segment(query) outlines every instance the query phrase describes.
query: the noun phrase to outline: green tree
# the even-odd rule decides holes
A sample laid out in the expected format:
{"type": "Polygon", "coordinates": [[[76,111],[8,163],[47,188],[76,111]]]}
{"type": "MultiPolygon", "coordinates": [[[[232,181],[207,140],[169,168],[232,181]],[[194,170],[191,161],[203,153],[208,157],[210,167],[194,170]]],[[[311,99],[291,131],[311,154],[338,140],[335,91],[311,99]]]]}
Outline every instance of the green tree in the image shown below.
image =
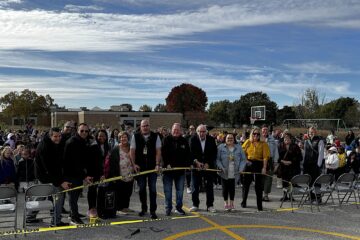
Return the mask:
{"type": "Polygon", "coordinates": [[[285,119],[294,119],[296,118],[296,114],[292,107],[286,106],[282,107],[284,108],[278,110],[276,115],[277,119],[276,118],[277,122],[278,125],[282,124],[285,119]]]}
{"type": "Polygon", "coordinates": [[[146,112],[151,112],[152,111],[152,107],[148,106],[150,105],[143,104],[145,105],[140,106],[139,111],[146,112]]]}
{"type": "Polygon", "coordinates": [[[337,99],[325,104],[320,108],[320,112],[319,116],[323,118],[338,118],[343,119],[346,113],[350,107],[358,105],[358,101],[353,98],[345,97],[341,97],[337,99]]]}
{"type": "Polygon", "coordinates": [[[156,105],[154,109],[154,112],[166,112],[166,105],[164,104],[160,104],[160,103],[156,105]]]}
{"type": "Polygon", "coordinates": [[[20,117],[26,120],[32,115],[44,113],[50,113],[50,106],[53,105],[54,100],[48,95],[44,96],[40,95],[40,96],[34,91],[30,91],[29,89],[25,89],[20,93],[14,91],[7,94],[0,98],[0,104],[3,109],[3,113],[7,116],[14,117],[20,117]]]}
{"type": "Polygon", "coordinates": [[[217,124],[227,124],[231,123],[230,118],[230,114],[231,104],[229,100],[224,100],[222,101],[214,102],[209,105],[208,115],[210,120],[214,121],[217,124]]]}
{"type": "Polygon", "coordinates": [[[360,110],[360,104],[358,103],[357,103],[354,105],[349,107],[346,112],[343,118],[348,128],[349,127],[360,127],[360,113],[359,108],[360,110]]]}
{"type": "Polygon", "coordinates": [[[261,92],[252,92],[241,96],[239,101],[235,101],[233,104],[233,108],[232,112],[233,116],[232,118],[235,124],[245,124],[243,123],[250,124],[251,108],[253,106],[265,106],[266,110],[266,118],[265,122],[269,123],[276,122],[276,113],[278,108],[276,103],[270,100],[269,96],[265,93],[261,92]]]}
{"type": "Polygon", "coordinates": [[[205,107],[206,109],[208,99],[207,98],[205,91],[191,84],[184,83],[180,85],[173,88],[172,89],[166,99],[166,108],[168,112],[180,112],[184,116],[187,111],[201,112],[205,112],[205,107]]]}

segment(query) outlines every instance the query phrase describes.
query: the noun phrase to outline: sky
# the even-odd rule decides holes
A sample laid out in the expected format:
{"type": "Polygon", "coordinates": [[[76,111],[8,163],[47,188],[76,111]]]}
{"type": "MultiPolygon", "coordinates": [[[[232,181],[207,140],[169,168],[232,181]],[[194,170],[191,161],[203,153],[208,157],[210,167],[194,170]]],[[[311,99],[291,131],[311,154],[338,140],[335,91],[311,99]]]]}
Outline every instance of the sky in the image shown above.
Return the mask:
{"type": "Polygon", "coordinates": [[[0,97],[12,91],[32,90],[42,95],[49,94],[59,106],[70,108],[97,107],[108,109],[112,105],[131,103],[134,110],[145,104],[154,108],[158,103],[165,104],[165,100],[172,88],[183,83],[190,83],[204,90],[208,98],[208,104],[225,99],[233,101],[250,92],[263,91],[280,107],[296,105],[304,91],[309,88],[314,88],[329,101],[342,97],[350,97],[359,100],[360,84],[356,83],[360,74],[360,0],[195,0],[53,0],[0,0],[0,97]]]}

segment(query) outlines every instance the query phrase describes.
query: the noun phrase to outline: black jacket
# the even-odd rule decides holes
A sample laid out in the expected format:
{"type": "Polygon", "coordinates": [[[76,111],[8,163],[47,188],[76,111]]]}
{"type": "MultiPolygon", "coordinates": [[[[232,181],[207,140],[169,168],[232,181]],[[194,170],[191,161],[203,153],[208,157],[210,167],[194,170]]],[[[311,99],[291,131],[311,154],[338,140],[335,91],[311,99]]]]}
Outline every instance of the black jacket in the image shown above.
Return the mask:
{"type": "Polygon", "coordinates": [[[35,158],[37,179],[38,179],[43,183],[51,183],[58,188],[63,181],[64,183],[63,170],[64,163],[63,158],[63,150],[60,144],[56,144],[51,140],[49,136],[45,136],[43,140],[38,144],[35,158]]]}
{"type": "Polygon", "coordinates": [[[35,163],[33,159],[28,159],[26,160],[22,158],[19,161],[17,169],[17,176],[18,182],[25,182],[34,181],[35,179],[35,163]]]}
{"type": "Polygon", "coordinates": [[[90,159],[89,158],[89,148],[87,139],[83,139],[77,134],[66,141],[64,152],[64,175],[66,180],[76,179],[81,180],[88,176],[88,168],[90,159]]]}
{"type": "Polygon", "coordinates": [[[214,138],[209,135],[206,136],[206,138],[204,152],[202,150],[200,139],[198,135],[194,135],[196,136],[191,137],[190,142],[191,160],[193,161],[196,159],[200,162],[205,164],[206,162],[209,166],[209,168],[214,168],[215,166],[217,155],[217,146],[214,138]]]}
{"type": "Polygon", "coordinates": [[[190,149],[188,143],[188,142],[185,138],[181,136],[177,138],[175,138],[171,135],[167,136],[163,139],[162,151],[163,165],[164,169],[165,168],[169,165],[171,165],[171,167],[189,167],[191,164],[190,149]]]}

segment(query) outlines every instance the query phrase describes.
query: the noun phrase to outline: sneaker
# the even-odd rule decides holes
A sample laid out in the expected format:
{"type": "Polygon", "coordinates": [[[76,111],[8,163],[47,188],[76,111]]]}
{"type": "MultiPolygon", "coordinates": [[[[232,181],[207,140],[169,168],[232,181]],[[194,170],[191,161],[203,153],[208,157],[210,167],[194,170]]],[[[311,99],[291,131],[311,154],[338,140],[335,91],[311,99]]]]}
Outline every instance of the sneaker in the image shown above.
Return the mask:
{"type": "Polygon", "coordinates": [[[263,196],[263,199],[261,199],[265,202],[269,202],[270,200],[268,196],[263,196]]]}
{"type": "Polygon", "coordinates": [[[208,207],[207,210],[208,211],[212,213],[216,213],[216,209],[212,206],[210,207],[208,207]]]}
{"type": "Polygon", "coordinates": [[[123,215],[128,215],[128,213],[122,210],[120,210],[116,212],[118,213],[116,214],[123,215]]]}
{"type": "Polygon", "coordinates": [[[79,213],[77,214],[79,218],[86,218],[87,216],[79,213]]]}
{"type": "Polygon", "coordinates": [[[171,210],[170,209],[166,209],[165,215],[168,216],[172,215],[171,214],[171,210]]]}
{"type": "Polygon", "coordinates": [[[89,218],[97,218],[98,217],[97,210],[96,208],[91,208],[93,209],[88,210],[87,214],[89,218]]]}
{"type": "Polygon", "coordinates": [[[69,223],[65,223],[61,221],[62,222],[56,223],[58,224],[53,224],[53,223],[49,226],[53,227],[56,227],[69,226],[69,223]]]}
{"type": "Polygon", "coordinates": [[[192,193],[191,188],[187,187],[187,194],[191,194],[192,193]]]}
{"type": "Polygon", "coordinates": [[[79,218],[81,217],[72,217],[70,221],[70,225],[81,225],[85,223],[79,218]]]}
{"type": "Polygon", "coordinates": [[[154,212],[150,214],[151,219],[157,219],[158,217],[155,212],[154,212]]]}
{"type": "Polygon", "coordinates": [[[138,215],[141,217],[143,217],[146,213],[146,211],[141,211],[141,213],[140,211],[138,215]]]}
{"type": "Polygon", "coordinates": [[[228,204],[224,204],[224,207],[225,211],[230,211],[230,206],[228,204]]]}
{"type": "Polygon", "coordinates": [[[177,214],[181,215],[185,215],[185,211],[183,209],[179,208],[180,209],[176,209],[175,212],[177,214]]]}
{"type": "Polygon", "coordinates": [[[135,211],[129,208],[123,208],[122,211],[126,213],[131,213],[135,212],[135,211]]]}
{"type": "Polygon", "coordinates": [[[234,205],[230,205],[229,207],[229,211],[234,212],[237,210],[235,208],[234,205]]]}
{"type": "Polygon", "coordinates": [[[194,206],[192,206],[189,211],[192,212],[197,212],[198,211],[198,207],[194,206]]]}

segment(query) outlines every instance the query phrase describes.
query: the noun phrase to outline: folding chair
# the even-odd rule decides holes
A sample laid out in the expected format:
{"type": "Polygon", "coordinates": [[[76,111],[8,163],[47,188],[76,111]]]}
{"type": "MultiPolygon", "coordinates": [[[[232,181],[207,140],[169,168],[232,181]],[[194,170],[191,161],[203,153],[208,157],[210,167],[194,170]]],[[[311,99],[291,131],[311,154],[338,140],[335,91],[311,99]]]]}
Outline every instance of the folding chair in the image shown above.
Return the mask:
{"type": "MultiPolygon", "coordinates": [[[[300,174],[302,175],[297,175],[293,177],[290,181],[290,185],[287,190],[287,194],[289,194],[290,199],[291,203],[291,207],[293,210],[293,205],[294,197],[301,196],[300,203],[299,201],[298,207],[301,207],[305,202],[308,198],[310,201],[311,210],[312,212],[311,192],[310,184],[311,180],[311,176],[307,174],[300,174]]],[[[284,198],[281,203],[280,208],[282,207],[284,200],[284,198]]]]}
{"type": "Polygon", "coordinates": [[[23,219],[23,228],[26,229],[26,218],[28,214],[41,211],[48,210],[50,215],[50,210],[52,210],[55,216],[54,205],[53,200],[49,200],[49,196],[50,196],[55,193],[55,190],[52,184],[38,184],[38,185],[34,185],[28,188],[25,192],[24,214],[23,219]]]}
{"type": "Polygon", "coordinates": [[[13,227],[16,232],[17,228],[17,191],[12,187],[4,186],[0,186],[0,214],[5,216],[2,219],[1,223],[13,223],[13,227]],[[6,220],[6,218],[11,218],[11,215],[14,219],[13,221],[9,220],[6,220]]]}
{"type": "Polygon", "coordinates": [[[354,184],[353,186],[356,191],[357,191],[359,200],[360,202],[360,174],[358,174],[355,179],[354,184]]]}
{"type": "Polygon", "coordinates": [[[319,208],[320,202],[320,200],[326,195],[328,195],[325,201],[323,201],[323,202],[325,205],[328,201],[330,197],[334,206],[335,203],[332,194],[334,190],[334,187],[333,189],[332,184],[334,180],[334,176],[330,174],[322,174],[315,180],[311,189],[311,190],[315,195],[316,202],[318,210],[319,212],[320,210],[320,206],[319,208]],[[320,199],[318,199],[318,196],[320,196],[320,199]]]}
{"type": "Polygon", "coordinates": [[[348,203],[351,197],[353,196],[355,200],[356,206],[358,209],[356,194],[354,186],[355,176],[355,174],[351,173],[345,173],[341,175],[340,175],[338,179],[335,184],[335,191],[337,192],[339,203],[340,208],[342,203],[348,203]]]}

